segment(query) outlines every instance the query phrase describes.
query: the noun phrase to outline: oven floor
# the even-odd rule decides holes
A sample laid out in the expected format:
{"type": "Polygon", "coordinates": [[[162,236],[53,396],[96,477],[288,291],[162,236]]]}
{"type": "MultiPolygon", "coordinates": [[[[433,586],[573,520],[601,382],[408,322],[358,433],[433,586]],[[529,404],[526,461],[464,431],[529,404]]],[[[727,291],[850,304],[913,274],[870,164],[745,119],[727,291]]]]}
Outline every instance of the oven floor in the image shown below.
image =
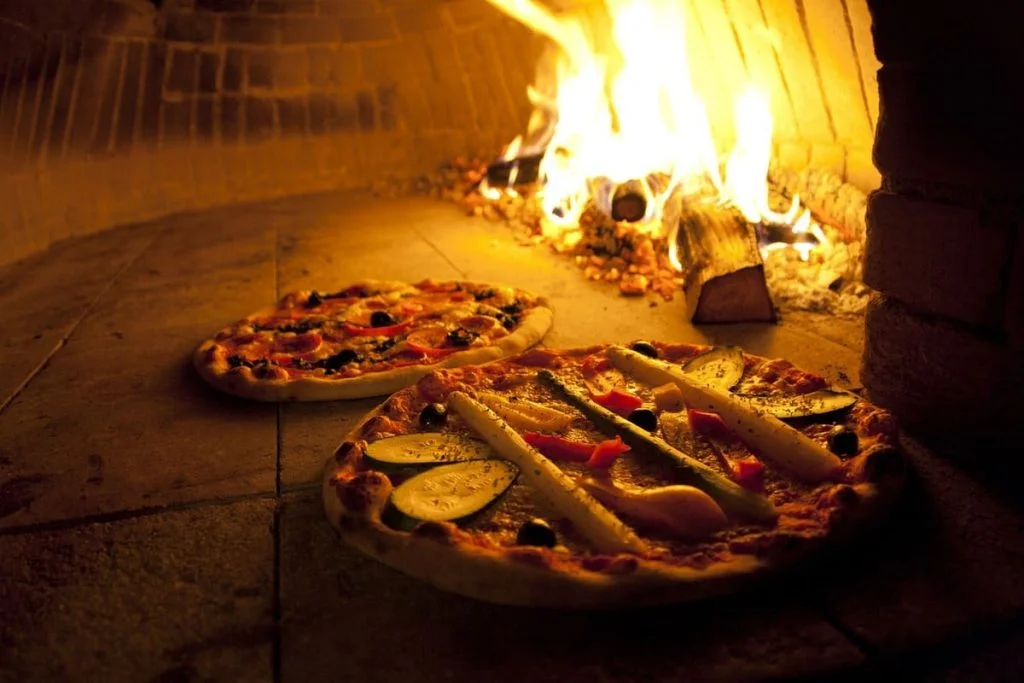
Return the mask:
{"type": "Polygon", "coordinates": [[[780,325],[696,329],[683,320],[682,303],[623,298],[613,287],[586,281],[570,259],[514,243],[506,227],[463,216],[454,206],[426,199],[387,200],[349,193],[304,197],[177,217],[62,244],[39,256],[0,272],[0,680],[497,681],[595,680],[613,682],[863,676],[868,672],[913,671],[915,680],[941,680],[952,674],[988,680],[1024,677],[1019,610],[1024,604],[1024,532],[1013,503],[913,442],[906,443],[919,477],[890,523],[865,544],[816,565],[802,577],[701,604],[615,615],[541,612],[492,606],[436,592],[339,545],[322,515],[317,481],[321,465],[350,426],[377,401],[275,406],[249,403],[218,394],[201,383],[189,364],[189,353],[207,334],[296,288],[332,289],[357,278],[468,278],[513,283],[549,296],[556,308],[556,324],[544,343],[561,347],[644,337],[739,344],[758,354],[785,357],[844,386],[856,386],[861,339],[858,322],[791,315],[780,325]]]}

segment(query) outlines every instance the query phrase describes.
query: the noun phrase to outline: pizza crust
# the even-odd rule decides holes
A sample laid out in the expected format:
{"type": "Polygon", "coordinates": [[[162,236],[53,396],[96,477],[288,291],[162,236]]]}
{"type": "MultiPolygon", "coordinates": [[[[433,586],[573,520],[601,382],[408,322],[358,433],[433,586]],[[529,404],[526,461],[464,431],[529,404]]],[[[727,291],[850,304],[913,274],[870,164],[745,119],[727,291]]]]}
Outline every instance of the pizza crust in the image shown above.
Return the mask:
{"type": "MultiPolygon", "coordinates": [[[[517,327],[490,345],[471,348],[453,353],[431,364],[410,365],[379,372],[369,372],[355,377],[332,379],[317,377],[306,377],[295,379],[258,379],[248,367],[231,368],[226,353],[218,352],[219,343],[214,339],[206,340],[193,352],[193,365],[205,381],[224,392],[241,398],[269,402],[309,402],[353,399],[387,395],[413,383],[437,369],[481,364],[520,353],[540,342],[553,323],[553,309],[544,297],[536,297],[537,304],[525,312],[517,327]]],[[[349,285],[395,290],[411,287],[409,283],[395,281],[363,280],[349,285]]],[[[251,318],[268,315],[278,310],[277,306],[270,306],[247,317],[251,318]]],[[[501,287],[491,283],[461,282],[465,285],[485,287],[501,287]]]]}
{"type": "Polygon", "coordinates": [[[350,468],[343,454],[347,443],[359,442],[364,426],[383,412],[386,401],[367,414],[343,439],[341,447],[326,460],[321,488],[327,519],[342,540],[395,570],[445,591],[496,604],[567,609],[596,609],[650,606],[690,602],[750,589],[826,552],[839,549],[862,537],[886,519],[904,487],[904,473],[892,474],[876,482],[863,482],[853,486],[861,498],[855,506],[845,507],[842,521],[833,525],[825,539],[802,539],[798,547],[788,548],[785,556],[768,561],[747,554],[700,569],[657,562],[620,554],[607,571],[590,571],[574,563],[545,561],[551,554],[546,549],[488,548],[465,541],[466,534],[450,523],[421,523],[419,533],[394,530],[380,519],[392,489],[385,474],[375,473],[388,482],[385,489],[371,492],[362,511],[345,508],[337,481],[350,468]]]}

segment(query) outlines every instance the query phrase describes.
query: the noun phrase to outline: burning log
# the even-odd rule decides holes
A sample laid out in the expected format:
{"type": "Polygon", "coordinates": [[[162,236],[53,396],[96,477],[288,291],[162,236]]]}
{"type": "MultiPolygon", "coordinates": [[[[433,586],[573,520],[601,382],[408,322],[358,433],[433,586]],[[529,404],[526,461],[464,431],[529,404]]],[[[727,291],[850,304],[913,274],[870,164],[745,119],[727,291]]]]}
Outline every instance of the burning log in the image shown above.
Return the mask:
{"type": "Polygon", "coordinates": [[[714,203],[688,202],[681,205],[677,241],[683,272],[688,311],[694,323],[758,322],[776,322],[776,314],[767,286],[762,258],[759,250],[756,226],[748,222],[735,207],[714,203]]]}
{"type": "Polygon", "coordinates": [[[494,187],[506,187],[513,184],[528,184],[536,182],[539,178],[540,166],[544,153],[537,154],[498,160],[490,164],[487,168],[486,176],[488,184],[494,187]]]}
{"type": "Polygon", "coordinates": [[[642,181],[633,180],[616,187],[611,204],[611,217],[617,221],[637,222],[643,219],[647,211],[647,201],[642,181]]]}

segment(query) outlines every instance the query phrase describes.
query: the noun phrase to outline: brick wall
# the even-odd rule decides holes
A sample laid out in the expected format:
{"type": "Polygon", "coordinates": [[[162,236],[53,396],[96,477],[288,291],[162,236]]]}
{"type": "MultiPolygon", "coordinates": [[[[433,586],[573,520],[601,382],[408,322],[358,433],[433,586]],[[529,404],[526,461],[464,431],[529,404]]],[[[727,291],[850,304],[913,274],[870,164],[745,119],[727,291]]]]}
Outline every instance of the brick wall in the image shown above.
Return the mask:
{"type": "Polygon", "coordinates": [[[14,0],[0,4],[0,263],[12,261],[63,238],[162,215],[233,202],[327,189],[365,186],[383,175],[415,175],[456,154],[492,152],[523,128],[530,112],[525,96],[540,40],[479,0],[14,0]]]}
{"type": "MultiPolygon", "coordinates": [[[[10,261],[64,238],[171,213],[239,201],[327,189],[365,186],[384,175],[416,175],[459,153],[491,154],[525,127],[530,108],[525,95],[543,41],[481,0],[6,0],[0,8],[0,263],[10,261]]],[[[867,190],[878,185],[869,150],[878,112],[867,0],[683,0],[690,14],[687,38],[697,86],[706,99],[721,149],[731,144],[732,105],[721,86],[733,89],[752,79],[773,93],[778,159],[795,169],[810,163],[830,170],[867,190]]],[[[565,0],[561,6],[598,16],[593,2],[565,0]]]]}
{"type": "Polygon", "coordinates": [[[978,3],[968,12],[951,0],[872,0],[876,50],[884,65],[879,73],[881,110],[874,155],[883,177],[882,189],[869,198],[864,281],[880,292],[868,310],[862,379],[876,400],[896,411],[906,423],[934,435],[975,437],[1016,430],[1024,404],[1024,216],[1021,122],[1024,118],[1024,86],[1016,76],[1024,65],[1016,30],[1024,20],[1024,6],[1012,3],[978,3]]]}

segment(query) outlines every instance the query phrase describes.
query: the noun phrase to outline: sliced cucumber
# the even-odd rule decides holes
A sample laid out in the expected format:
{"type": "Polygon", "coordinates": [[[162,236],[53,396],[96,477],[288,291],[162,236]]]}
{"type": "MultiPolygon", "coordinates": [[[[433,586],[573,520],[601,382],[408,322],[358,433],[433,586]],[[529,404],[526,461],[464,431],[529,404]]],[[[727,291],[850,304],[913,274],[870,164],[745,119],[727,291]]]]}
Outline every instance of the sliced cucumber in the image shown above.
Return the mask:
{"type": "Polygon", "coordinates": [[[393,467],[397,466],[404,467],[486,459],[494,455],[485,442],[456,435],[436,432],[427,432],[391,437],[369,443],[364,454],[371,464],[393,467]]]}
{"type": "Polygon", "coordinates": [[[742,378],[745,366],[743,352],[739,347],[721,346],[711,349],[693,358],[683,365],[683,371],[697,380],[725,391],[732,389],[742,378]]]}
{"type": "Polygon", "coordinates": [[[518,477],[518,468],[510,462],[492,459],[461,462],[435,467],[407,480],[394,489],[391,498],[391,505],[406,517],[426,521],[453,521],[465,518],[483,509],[503,494],[518,477]]]}
{"type": "Polygon", "coordinates": [[[819,390],[804,395],[788,396],[754,396],[738,395],[743,399],[757,407],[780,419],[791,419],[830,414],[848,408],[858,401],[858,397],[850,393],[831,390],[819,390]]]}

